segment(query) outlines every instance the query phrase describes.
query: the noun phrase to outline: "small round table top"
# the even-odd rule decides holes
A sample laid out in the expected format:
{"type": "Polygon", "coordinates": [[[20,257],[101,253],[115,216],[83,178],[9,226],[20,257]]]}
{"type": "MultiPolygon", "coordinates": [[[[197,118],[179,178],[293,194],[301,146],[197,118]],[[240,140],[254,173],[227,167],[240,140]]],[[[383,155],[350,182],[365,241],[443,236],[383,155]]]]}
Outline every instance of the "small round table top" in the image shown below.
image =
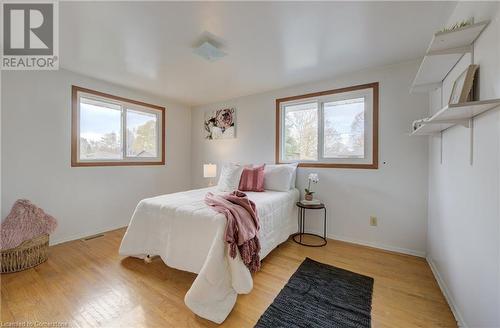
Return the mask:
{"type": "Polygon", "coordinates": [[[299,202],[296,203],[296,207],[297,206],[301,208],[310,209],[321,209],[325,208],[325,205],[323,203],[317,204],[304,204],[299,201],[299,202]]]}

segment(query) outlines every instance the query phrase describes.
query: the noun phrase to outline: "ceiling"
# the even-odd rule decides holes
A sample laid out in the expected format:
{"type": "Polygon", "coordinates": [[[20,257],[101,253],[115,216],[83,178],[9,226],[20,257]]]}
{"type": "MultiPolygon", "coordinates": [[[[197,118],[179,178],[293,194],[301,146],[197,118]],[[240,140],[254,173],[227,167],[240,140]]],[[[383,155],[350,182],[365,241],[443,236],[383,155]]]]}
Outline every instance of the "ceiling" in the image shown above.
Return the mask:
{"type": "Polygon", "coordinates": [[[443,27],[456,2],[204,2],[200,3],[176,2],[60,2],[60,64],[63,68],[117,84],[163,96],[182,103],[194,106],[328,78],[341,74],[366,68],[406,61],[423,56],[433,32],[443,27]],[[228,56],[214,62],[206,61],[193,53],[193,48],[208,38],[214,40],[228,56]]]}

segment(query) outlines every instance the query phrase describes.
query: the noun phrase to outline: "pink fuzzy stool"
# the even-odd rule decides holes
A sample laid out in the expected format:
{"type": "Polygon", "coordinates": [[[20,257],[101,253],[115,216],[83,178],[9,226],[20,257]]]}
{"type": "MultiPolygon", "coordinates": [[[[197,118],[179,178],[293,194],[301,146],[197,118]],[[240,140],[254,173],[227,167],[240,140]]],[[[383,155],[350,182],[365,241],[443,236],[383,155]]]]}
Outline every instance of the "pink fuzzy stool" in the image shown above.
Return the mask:
{"type": "Polygon", "coordinates": [[[21,271],[35,266],[47,260],[48,255],[49,235],[57,227],[57,220],[27,200],[19,200],[15,202],[11,211],[0,227],[0,234],[1,272],[5,273],[21,271]]]}

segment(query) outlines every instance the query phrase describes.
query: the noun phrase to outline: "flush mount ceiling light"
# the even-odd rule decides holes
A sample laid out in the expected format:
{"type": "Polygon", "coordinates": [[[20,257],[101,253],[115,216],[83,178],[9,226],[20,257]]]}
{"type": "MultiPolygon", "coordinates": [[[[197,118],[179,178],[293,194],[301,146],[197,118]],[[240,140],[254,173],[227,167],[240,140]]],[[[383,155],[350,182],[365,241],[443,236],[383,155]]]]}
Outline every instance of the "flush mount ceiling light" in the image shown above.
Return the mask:
{"type": "Polygon", "coordinates": [[[199,46],[193,50],[194,53],[207,60],[212,62],[217,60],[225,56],[226,54],[214,45],[208,41],[205,41],[199,46]]]}

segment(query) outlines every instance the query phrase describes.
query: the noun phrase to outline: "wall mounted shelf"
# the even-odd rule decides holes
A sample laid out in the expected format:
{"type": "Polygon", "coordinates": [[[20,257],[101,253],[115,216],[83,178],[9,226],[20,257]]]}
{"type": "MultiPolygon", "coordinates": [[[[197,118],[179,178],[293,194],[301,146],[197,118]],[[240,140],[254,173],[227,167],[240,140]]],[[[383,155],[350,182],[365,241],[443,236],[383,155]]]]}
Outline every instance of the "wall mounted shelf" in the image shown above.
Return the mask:
{"type": "Polygon", "coordinates": [[[434,135],[455,125],[461,125],[469,128],[469,120],[482,113],[500,106],[500,99],[493,99],[491,100],[477,101],[447,105],[432,116],[424,121],[421,126],[412,132],[411,135],[434,135]]]}
{"type": "Polygon", "coordinates": [[[426,92],[440,87],[443,80],[464,54],[472,51],[472,45],[483,30],[488,25],[489,21],[484,21],[450,31],[444,32],[439,32],[435,33],[422,62],[412,85],[411,92],[426,92]]]}
{"type": "Polygon", "coordinates": [[[450,127],[455,125],[455,123],[446,123],[426,122],[419,127],[410,134],[412,136],[421,136],[436,135],[450,127]]]}

